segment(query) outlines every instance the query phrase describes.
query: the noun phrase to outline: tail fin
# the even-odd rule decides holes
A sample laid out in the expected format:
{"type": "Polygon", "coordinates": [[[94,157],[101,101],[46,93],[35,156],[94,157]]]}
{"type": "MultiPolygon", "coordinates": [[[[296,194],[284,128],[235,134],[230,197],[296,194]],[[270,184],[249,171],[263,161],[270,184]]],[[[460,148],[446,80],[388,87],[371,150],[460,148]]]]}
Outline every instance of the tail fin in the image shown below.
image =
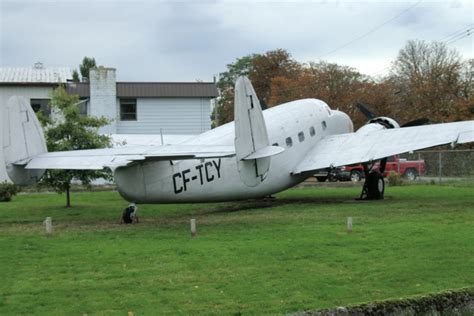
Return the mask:
{"type": "Polygon", "coordinates": [[[37,155],[47,152],[47,150],[42,128],[34,112],[26,99],[22,97],[12,96],[4,109],[3,121],[3,152],[7,174],[13,183],[20,185],[27,185],[38,181],[44,172],[44,170],[27,170],[24,168],[31,158],[37,155]]]}
{"type": "Polygon", "coordinates": [[[239,77],[236,82],[235,89],[234,114],[235,124],[235,145],[238,168],[241,180],[248,186],[255,186],[264,181],[270,166],[270,157],[282,152],[285,149],[275,146],[270,146],[265,122],[263,116],[261,106],[256,94],[248,78],[244,77],[239,77]]]}

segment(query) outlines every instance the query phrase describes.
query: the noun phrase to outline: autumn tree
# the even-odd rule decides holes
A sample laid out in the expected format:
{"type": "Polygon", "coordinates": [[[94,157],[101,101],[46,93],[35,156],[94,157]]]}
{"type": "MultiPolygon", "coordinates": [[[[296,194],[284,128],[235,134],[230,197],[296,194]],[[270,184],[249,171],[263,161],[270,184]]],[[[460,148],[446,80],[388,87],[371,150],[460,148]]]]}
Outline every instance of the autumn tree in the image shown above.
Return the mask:
{"type": "Polygon", "coordinates": [[[218,101],[211,118],[213,121],[214,126],[220,125],[233,120],[234,96],[234,88],[235,82],[238,77],[243,75],[248,76],[251,81],[263,107],[266,107],[271,94],[271,80],[275,77],[292,78],[296,78],[300,69],[300,65],[292,59],[289,53],[283,50],[279,49],[278,50],[270,51],[263,54],[253,54],[237,59],[236,62],[227,65],[227,70],[219,75],[219,80],[217,84],[219,91],[219,96],[218,101]]]}
{"type": "Polygon", "coordinates": [[[366,118],[360,114],[354,105],[357,102],[362,102],[368,104],[375,113],[383,115],[388,115],[390,106],[393,102],[393,92],[389,85],[377,83],[367,76],[363,75],[353,68],[346,66],[322,61],[317,63],[311,63],[301,71],[299,76],[295,78],[285,78],[279,77],[273,78],[271,89],[272,93],[269,101],[270,105],[274,105],[279,104],[297,99],[308,98],[315,98],[323,100],[330,106],[341,110],[347,113],[355,119],[355,126],[358,127],[366,122],[366,118]]]}
{"type": "MultiPolygon", "coordinates": [[[[60,151],[64,151],[110,147],[110,139],[108,136],[99,134],[97,129],[109,123],[107,119],[81,115],[77,106],[79,99],[77,95],[69,95],[63,86],[60,86],[53,90],[50,104],[54,112],[58,114],[59,118],[55,121],[51,120],[42,122],[46,124],[45,129],[45,135],[47,146],[49,152],[60,151]]],[[[51,187],[59,193],[66,192],[66,207],[71,207],[70,193],[71,183],[73,179],[78,180],[83,184],[88,185],[95,179],[100,178],[110,179],[110,174],[106,172],[102,171],[66,170],[48,170],[42,178],[40,184],[46,186],[51,187]]]]}
{"type": "Polygon", "coordinates": [[[282,49],[276,49],[278,50],[269,51],[262,55],[255,55],[252,61],[252,66],[249,77],[263,107],[271,106],[274,104],[269,104],[269,100],[271,96],[271,83],[274,78],[278,78],[295,79],[299,77],[302,68],[300,64],[292,58],[288,52],[282,49]]]}

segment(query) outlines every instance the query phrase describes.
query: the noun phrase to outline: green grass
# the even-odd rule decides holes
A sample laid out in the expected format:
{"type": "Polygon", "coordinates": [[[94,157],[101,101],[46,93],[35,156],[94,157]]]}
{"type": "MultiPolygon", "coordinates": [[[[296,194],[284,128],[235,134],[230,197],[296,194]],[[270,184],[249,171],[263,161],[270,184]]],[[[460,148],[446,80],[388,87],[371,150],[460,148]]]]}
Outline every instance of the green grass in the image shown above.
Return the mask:
{"type": "Polygon", "coordinates": [[[373,202],[355,201],[359,188],[319,188],[287,190],[269,202],[169,205],[142,205],[139,210],[142,222],[137,225],[118,225],[121,210],[126,204],[115,192],[73,193],[73,209],[63,209],[64,196],[53,194],[18,195],[11,203],[0,203],[0,315],[35,314],[81,314],[123,315],[132,310],[136,315],[165,314],[277,314],[411,296],[470,286],[474,285],[474,189],[469,187],[418,185],[388,188],[386,200],[373,202]],[[54,237],[44,237],[42,222],[47,215],[52,217],[55,230],[54,237]],[[189,233],[189,218],[197,218],[198,236],[193,239],[189,233]],[[354,230],[352,234],[345,233],[346,216],[353,216],[354,230]]]}

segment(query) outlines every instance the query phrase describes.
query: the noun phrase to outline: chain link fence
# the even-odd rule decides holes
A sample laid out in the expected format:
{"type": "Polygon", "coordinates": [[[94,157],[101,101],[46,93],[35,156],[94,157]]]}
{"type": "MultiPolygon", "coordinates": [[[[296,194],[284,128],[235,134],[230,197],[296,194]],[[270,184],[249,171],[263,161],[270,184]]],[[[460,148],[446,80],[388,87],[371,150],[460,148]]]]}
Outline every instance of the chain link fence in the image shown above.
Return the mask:
{"type": "Polygon", "coordinates": [[[409,160],[407,161],[418,160],[424,161],[425,171],[417,177],[415,181],[423,181],[439,183],[452,181],[454,182],[459,181],[472,183],[474,186],[474,149],[462,149],[458,150],[426,150],[400,155],[400,157],[409,160]]]}

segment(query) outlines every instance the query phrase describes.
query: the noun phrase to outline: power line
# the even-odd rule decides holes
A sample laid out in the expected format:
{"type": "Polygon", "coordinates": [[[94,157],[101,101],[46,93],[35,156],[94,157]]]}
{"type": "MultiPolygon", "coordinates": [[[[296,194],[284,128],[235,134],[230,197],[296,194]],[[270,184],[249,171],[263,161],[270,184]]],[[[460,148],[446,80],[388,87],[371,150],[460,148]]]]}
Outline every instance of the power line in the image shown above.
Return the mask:
{"type": "Polygon", "coordinates": [[[444,43],[447,45],[451,44],[457,41],[470,36],[472,33],[474,28],[472,27],[462,33],[457,35],[446,41],[444,43]]]}
{"type": "Polygon", "coordinates": [[[464,34],[465,32],[473,29],[474,24],[470,24],[454,32],[439,40],[440,42],[444,42],[448,41],[457,36],[461,34],[464,34]]]}
{"type": "Polygon", "coordinates": [[[373,33],[384,26],[406,13],[418,5],[423,0],[419,0],[414,4],[402,11],[400,13],[379,25],[378,25],[372,29],[360,36],[336,48],[328,52],[317,57],[318,60],[322,57],[330,55],[337,51],[346,47],[363,38],[373,33]]]}

